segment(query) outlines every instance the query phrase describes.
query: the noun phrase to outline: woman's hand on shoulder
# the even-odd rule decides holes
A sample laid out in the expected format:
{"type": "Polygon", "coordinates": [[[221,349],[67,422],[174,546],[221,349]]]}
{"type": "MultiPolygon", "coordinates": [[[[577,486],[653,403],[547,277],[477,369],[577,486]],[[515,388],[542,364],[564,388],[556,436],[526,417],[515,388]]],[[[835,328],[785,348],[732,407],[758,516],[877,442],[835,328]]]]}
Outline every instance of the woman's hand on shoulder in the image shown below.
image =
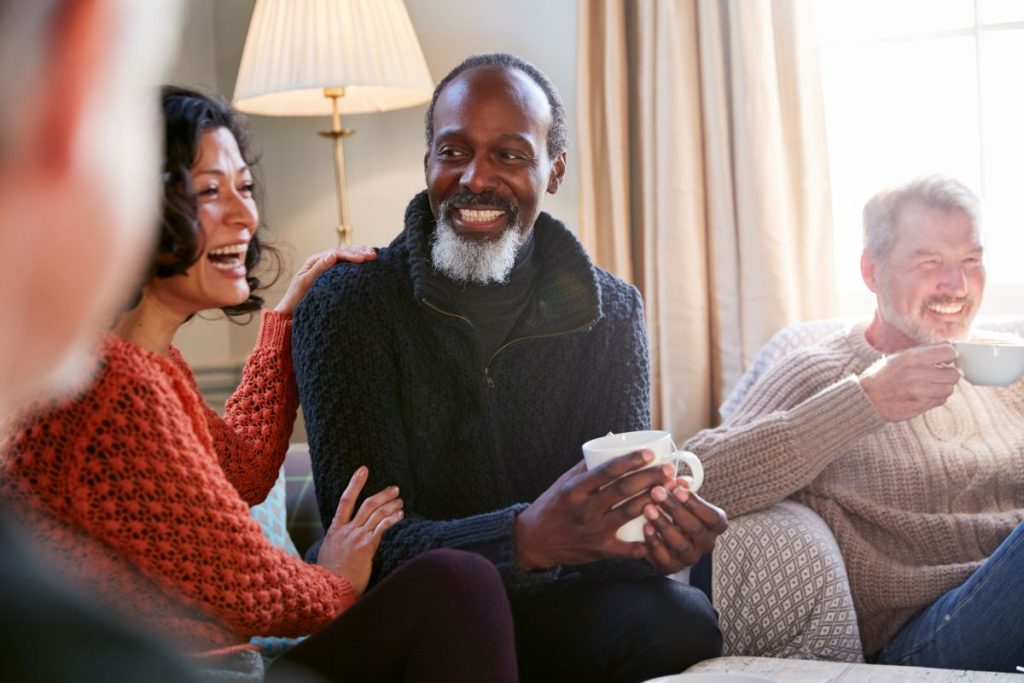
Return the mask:
{"type": "Polygon", "coordinates": [[[357,597],[361,596],[367,587],[372,570],[372,560],[384,533],[403,518],[402,503],[397,486],[391,486],[369,497],[355,511],[355,503],[367,480],[368,470],[364,465],[357,469],[340,498],[336,514],[321,545],[317,563],[332,573],[345,577],[351,585],[357,597]]]}
{"type": "Polygon", "coordinates": [[[338,262],[349,262],[360,263],[370,260],[376,260],[377,254],[372,248],[363,246],[350,246],[346,245],[315,254],[308,258],[293,278],[286,292],[274,310],[279,313],[291,314],[320,274],[338,262]]]}

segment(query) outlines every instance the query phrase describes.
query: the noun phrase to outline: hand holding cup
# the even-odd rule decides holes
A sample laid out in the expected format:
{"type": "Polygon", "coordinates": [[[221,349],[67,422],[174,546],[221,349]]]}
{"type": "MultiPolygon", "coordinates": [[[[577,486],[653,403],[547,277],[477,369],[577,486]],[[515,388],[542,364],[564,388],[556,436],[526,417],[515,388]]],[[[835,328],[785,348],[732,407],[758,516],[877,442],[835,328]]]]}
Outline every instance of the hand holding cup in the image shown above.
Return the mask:
{"type": "MultiPolygon", "coordinates": [[[[583,444],[584,459],[588,468],[592,470],[613,459],[634,451],[643,449],[650,450],[655,456],[652,462],[644,467],[652,467],[668,465],[672,468],[674,480],[678,473],[678,463],[685,463],[690,470],[692,479],[688,486],[689,491],[697,493],[703,481],[703,467],[697,456],[690,452],[677,450],[669,432],[656,430],[645,430],[616,434],[612,434],[589,441],[583,444]]],[[[643,516],[636,516],[618,529],[616,534],[619,539],[628,542],[640,542],[644,540],[643,526],[645,522],[643,516]]]]}
{"type": "Polygon", "coordinates": [[[589,471],[584,460],[566,472],[517,517],[513,530],[519,567],[524,570],[543,569],[559,565],[574,565],[610,558],[642,558],[647,555],[643,543],[626,542],[616,536],[616,531],[627,522],[641,515],[644,506],[653,503],[650,492],[654,486],[674,484],[676,468],[666,463],[656,466],[654,453],[646,450],[634,450],[618,457],[612,457],[589,471]]]}

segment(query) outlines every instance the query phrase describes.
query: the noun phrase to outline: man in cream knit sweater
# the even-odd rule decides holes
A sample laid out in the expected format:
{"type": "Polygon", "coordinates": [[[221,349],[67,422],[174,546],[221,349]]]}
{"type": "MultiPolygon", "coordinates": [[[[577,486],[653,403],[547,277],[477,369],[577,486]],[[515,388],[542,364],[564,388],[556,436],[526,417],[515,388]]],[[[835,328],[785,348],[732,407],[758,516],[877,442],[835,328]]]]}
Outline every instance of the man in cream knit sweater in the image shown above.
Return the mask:
{"type": "Polygon", "coordinates": [[[1008,387],[974,387],[961,378],[952,341],[986,335],[970,327],[982,297],[985,281],[976,197],[957,180],[931,176],[876,195],[865,205],[862,276],[878,301],[874,318],[812,347],[792,353],[764,375],[725,425],[697,434],[686,446],[705,461],[706,481],[702,494],[715,501],[733,518],[791,497],[816,511],[832,529],[846,562],[866,655],[881,663],[1007,671],[1024,662],[1024,612],[1020,600],[1024,553],[1024,379],[1008,387]]]}

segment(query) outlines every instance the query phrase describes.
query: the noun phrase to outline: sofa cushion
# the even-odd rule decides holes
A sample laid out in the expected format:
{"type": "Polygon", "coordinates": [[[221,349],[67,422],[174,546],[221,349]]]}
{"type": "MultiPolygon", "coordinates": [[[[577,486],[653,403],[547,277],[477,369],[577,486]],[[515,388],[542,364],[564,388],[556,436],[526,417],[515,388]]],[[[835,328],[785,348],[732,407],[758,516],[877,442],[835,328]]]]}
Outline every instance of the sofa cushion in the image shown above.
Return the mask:
{"type": "Polygon", "coordinates": [[[308,443],[295,443],[290,446],[285,462],[284,469],[287,482],[287,530],[300,554],[304,557],[307,549],[324,536],[324,530],[321,521],[312,478],[308,443]]]}
{"type": "Polygon", "coordinates": [[[264,534],[273,545],[286,551],[290,555],[298,557],[299,553],[289,534],[286,517],[286,481],[285,468],[282,467],[276,482],[265,500],[261,503],[249,509],[251,514],[260,526],[264,534]]]}

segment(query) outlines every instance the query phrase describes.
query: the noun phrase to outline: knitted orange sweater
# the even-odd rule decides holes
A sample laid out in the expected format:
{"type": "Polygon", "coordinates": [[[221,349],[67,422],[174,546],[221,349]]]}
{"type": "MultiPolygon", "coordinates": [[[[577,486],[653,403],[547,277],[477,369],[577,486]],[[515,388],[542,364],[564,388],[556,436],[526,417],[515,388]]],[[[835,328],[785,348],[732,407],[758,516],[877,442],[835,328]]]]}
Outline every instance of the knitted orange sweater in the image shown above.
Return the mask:
{"type": "Polygon", "coordinates": [[[105,602],[160,629],[188,652],[244,648],[252,635],[300,636],[320,629],[356,600],[348,581],[272,547],[249,514],[248,505],[260,502],[272,487],[283,459],[297,407],[290,345],[291,317],[265,312],[258,342],[246,366],[241,385],[229,401],[223,420],[203,402],[187,363],[173,346],[165,358],[109,334],[104,343],[102,367],[95,385],[84,395],[24,422],[0,446],[3,466],[0,490],[6,502],[30,512],[40,549],[105,602]]]}

